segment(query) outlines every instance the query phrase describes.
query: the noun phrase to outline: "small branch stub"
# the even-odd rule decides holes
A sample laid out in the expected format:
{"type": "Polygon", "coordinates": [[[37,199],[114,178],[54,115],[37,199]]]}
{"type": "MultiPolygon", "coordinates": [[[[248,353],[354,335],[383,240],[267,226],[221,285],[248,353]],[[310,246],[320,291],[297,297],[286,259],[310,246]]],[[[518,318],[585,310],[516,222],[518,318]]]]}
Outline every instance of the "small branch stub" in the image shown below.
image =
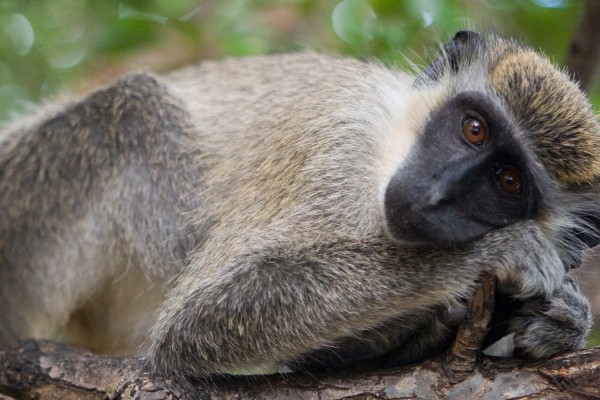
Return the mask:
{"type": "Polygon", "coordinates": [[[472,373],[475,369],[477,364],[478,356],[487,333],[493,316],[496,279],[492,274],[487,274],[482,277],[479,286],[467,304],[467,315],[465,319],[459,327],[456,337],[449,354],[447,366],[454,375],[456,379],[461,380],[472,373]]]}

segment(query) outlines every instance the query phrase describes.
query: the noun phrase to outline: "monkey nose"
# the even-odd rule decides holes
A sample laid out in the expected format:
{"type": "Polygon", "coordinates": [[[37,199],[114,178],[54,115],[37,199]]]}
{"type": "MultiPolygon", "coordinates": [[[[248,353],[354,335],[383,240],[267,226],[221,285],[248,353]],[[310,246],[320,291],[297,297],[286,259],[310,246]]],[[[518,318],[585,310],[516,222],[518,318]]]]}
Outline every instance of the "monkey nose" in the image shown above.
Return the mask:
{"type": "Polygon", "coordinates": [[[422,204],[427,208],[438,208],[446,205],[452,202],[457,196],[455,185],[449,185],[448,182],[441,179],[435,179],[435,178],[431,180],[431,185],[428,189],[424,194],[422,204]]]}

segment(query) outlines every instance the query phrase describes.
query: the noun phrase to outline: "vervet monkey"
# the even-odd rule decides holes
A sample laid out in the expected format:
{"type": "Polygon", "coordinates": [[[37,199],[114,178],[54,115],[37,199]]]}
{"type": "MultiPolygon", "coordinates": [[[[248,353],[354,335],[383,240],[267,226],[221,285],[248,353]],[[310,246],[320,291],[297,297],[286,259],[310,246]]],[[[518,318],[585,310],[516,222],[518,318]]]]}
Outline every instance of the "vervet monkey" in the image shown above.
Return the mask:
{"type": "Polygon", "coordinates": [[[485,271],[498,275],[500,292],[518,303],[504,322],[519,354],[536,358],[582,347],[591,323],[588,303],[567,273],[584,247],[596,244],[597,198],[600,169],[600,129],[589,103],[573,81],[541,55],[513,41],[462,30],[449,42],[431,66],[416,77],[376,63],[318,54],[277,55],[208,62],[162,76],[134,73],[88,96],[50,109],[10,127],[0,141],[0,343],[11,344],[22,338],[49,338],[111,354],[148,354],[156,371],[179,380],[218,374],[335,368],[377,358],[385,365],[417,361],[445,347],[454,333],[455,314],[485,271]]]}

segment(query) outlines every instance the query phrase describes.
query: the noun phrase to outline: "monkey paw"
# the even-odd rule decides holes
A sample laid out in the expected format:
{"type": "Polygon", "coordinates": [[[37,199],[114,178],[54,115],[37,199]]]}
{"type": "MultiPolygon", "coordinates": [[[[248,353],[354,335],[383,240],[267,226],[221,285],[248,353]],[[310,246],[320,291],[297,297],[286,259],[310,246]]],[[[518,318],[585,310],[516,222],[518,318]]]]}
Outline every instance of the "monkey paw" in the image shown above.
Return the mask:
{"type": "Polygon", "coordinates": [[[548,239],[540,227],[533,224],[521,224],[520,228],[515,226],[509,235],[502,233],[497,236],[492,235],[487,239],[491,242],[486,244],[485,253],[489,249],[494,249],[488,254],[484,254],[484,258],[493,268],[494,274],[498,277],[499,290],[515,299],[526,300],[539,297],[549,300],[562,288],[567,271],[564,261],[555,244],[548,239]],[[500,252],[494,251],[501,248],[500,252]]]}
{"type": "Polygon", "coordinates": [[[546,358],[562,352],[579,349],[584,346],[586,337],[590,330],[592,323],[590,307],[588,302],[572,279],[566,276],[563,284],[556,292],[554,296],[548,299],[535,298],[524,301],[521,311],[518,316],[508,321],[509,331],[514,333],[515,354],[529,358],[546,358]]]}

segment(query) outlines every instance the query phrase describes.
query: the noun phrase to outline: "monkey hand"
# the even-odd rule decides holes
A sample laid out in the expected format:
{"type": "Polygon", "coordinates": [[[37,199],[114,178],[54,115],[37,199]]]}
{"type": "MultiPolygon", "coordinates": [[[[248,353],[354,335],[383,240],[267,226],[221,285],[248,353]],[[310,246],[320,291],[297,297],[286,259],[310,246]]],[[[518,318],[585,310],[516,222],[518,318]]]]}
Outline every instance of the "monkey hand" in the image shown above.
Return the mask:
{"type": "Polygon", "coordinates": [[[581,293],[577,285],[570,277],[566,276],[562,285],[550,299],[536,298],[525,300],[517,316],[508,321],[508,330],[515,333],[514,338],[515,351],[518,355],[535,358],[546,358],[565,351],[575,350],[581,348],[585,345],[585,339],[590,330],[592,323],[590,308],[588,301],[581,293]]]}
{"type": "Polygon", "coordinates": [[[497,259],[493,259],[493,267],[499,281],[498,288],[501,297],[509,298],[508,304],[496,304],[497,309],[504,308],[502,318],[503,331],[512,335],[512,343],[505,344],[505,348],[486,351],[487,354],[506,356],[513,350],[516,355],[532,358],[546,358],[562,352],[578,349],[585,345],[585,339],[592,325],[590,305],[587,300],[581,293],[577,285],[567,273],[563,260],[567,259],[543,233],[541,229],[531,224],[523,224],[524,229],[510,230],[514,236],[508,241],[515,244],[508,254],[497,259]]]}
{"type": "Polygon", "coordinates": [[[564,260],[568,257],[563,254],[552,240],[545,234],[540,226],[533,222],[521,222],[488,234],[474,249],[475,254],[468,257],[470,259],[478,259],[480,263],[485,263],[484,268],[495,274],[498,279],[499,291],[514,298],[523,300],[536,297],[551,298],[554,294],[563,284],[564,277],[567,272],[566,264],[564,260]]]}

